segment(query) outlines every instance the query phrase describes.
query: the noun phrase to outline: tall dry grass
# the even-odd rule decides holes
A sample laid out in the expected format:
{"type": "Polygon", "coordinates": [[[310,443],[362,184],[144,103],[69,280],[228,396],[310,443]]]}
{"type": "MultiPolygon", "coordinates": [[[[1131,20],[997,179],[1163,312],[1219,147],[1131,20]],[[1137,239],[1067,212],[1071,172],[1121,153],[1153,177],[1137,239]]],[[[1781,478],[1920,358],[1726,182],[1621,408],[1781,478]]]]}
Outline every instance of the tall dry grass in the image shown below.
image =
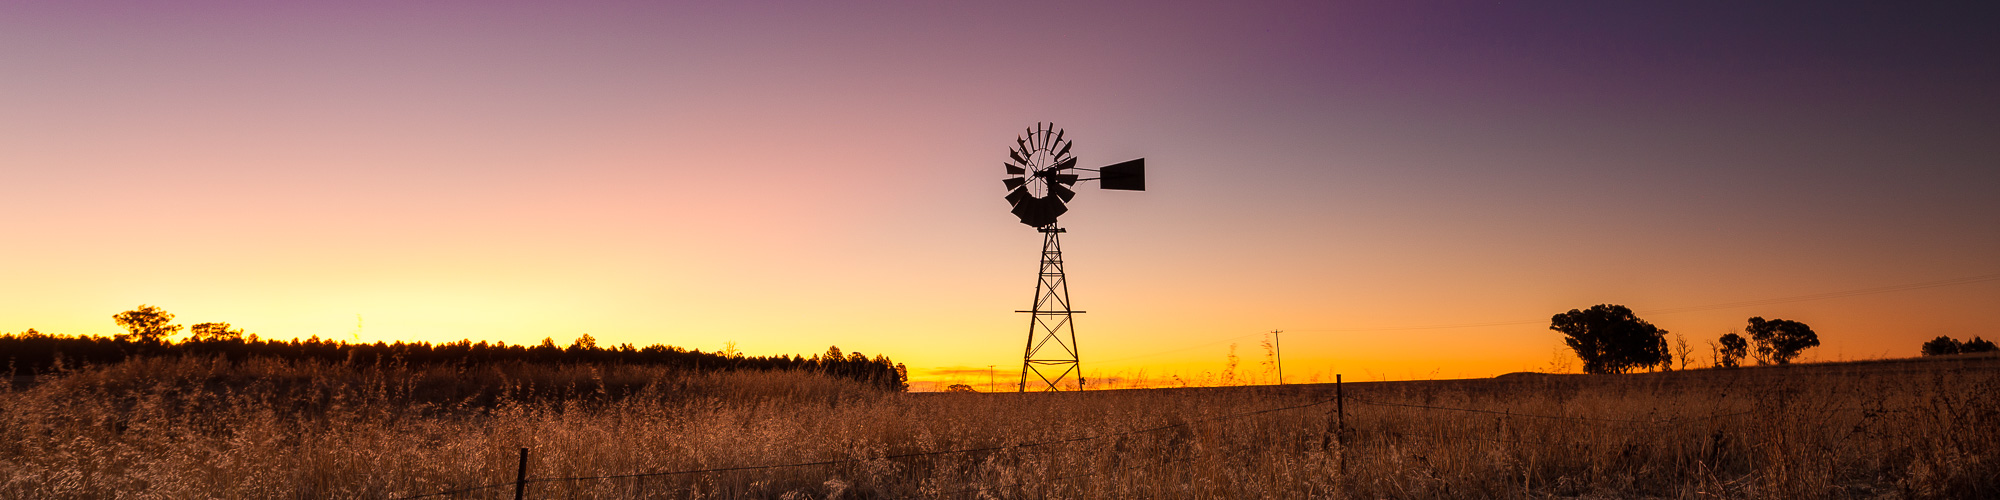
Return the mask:
{"type": "MultiPolygon", "coordinates": [[[[653,368],[514,365],[468,371],[254,360],[181,359],[138,360],[43,377],[0,395],[0,498],[385,498],[512,482],[519,447],[531,448],[530,476],[542,479],[811,463],[796,467],[533,483],[529,498],[1105,498],[1500,497],[1828,498],[1895,497],[1972,498],[1999,496],[2000,374],[1983,360],[1884,367],[1793,367],[1615,377],[1521,376],[1479,381],[1346,384],[1346,433],[1331,433],[1333,387],[1323,385],[1037,394],[903,394],[804,372],[696,373],[653,368]]],[[[512,498],[509,485],[458,494],[450,498],[512,498]]]]}

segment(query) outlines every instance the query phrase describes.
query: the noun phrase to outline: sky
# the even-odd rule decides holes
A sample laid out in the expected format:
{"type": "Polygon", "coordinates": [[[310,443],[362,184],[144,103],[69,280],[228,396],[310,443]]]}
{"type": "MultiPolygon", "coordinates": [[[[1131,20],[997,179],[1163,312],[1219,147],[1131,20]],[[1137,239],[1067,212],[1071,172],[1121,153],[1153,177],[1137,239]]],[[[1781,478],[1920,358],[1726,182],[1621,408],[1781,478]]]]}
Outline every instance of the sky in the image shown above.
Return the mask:
{"type": "Polygon", "coordinates": [[[833,345],[906,363],[921,387],[1017,376],[1041,236],[1009,215],[999,164],[1021,130],[1046,121],[1065,130],[1083,167],[1146,158],[1147,192],[1083,189],[1060,222],[1084,368],[1096,381],[1218,377],[1235,347],[1243,377],[1261,377],[1262,333],[1279,329],[1288,381],[1453,378],[1569,368],[1548,317],[1572,309],[1619,303],[1691,344],[1696,366],[1708,364],[1708,342],[1758,316],[1807,322],[1823,340],[1803,360],[1905,358],[1936,335],[2000,337],[2000,91],[2000,16],[1991,5],[1852,2],[770,2],[0,2],[0,332],[118,334],[111,315],[150,303],[188,324],[221,320],[268,338],[316,337],[364,341],[568,341],[588,332],[600,342],[809,355],[833,345]]]}

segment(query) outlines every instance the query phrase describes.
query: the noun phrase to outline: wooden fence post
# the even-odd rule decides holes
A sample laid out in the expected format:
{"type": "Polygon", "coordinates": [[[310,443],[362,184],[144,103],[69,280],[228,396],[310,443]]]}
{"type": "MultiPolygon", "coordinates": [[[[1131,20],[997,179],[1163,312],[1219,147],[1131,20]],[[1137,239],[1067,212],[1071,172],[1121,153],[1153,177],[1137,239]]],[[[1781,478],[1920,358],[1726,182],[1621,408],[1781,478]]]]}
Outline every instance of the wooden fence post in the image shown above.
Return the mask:
{"type": "Polygon", "coordinates": [[[1336,411],[1338,416],[1337,423],[1338,436],[1340,439],[1340,444],[1344,447],[1344,433],[1345,429],[1344,420],[1344,393],[1341,374],[1336,374],[1336,411]]]}
{"type": "Polygon", "coordinates": [[[515,487],[515,500],[523,500],[527,476],[528,454],[528,448],[522,447],[519,451],[519,462],[515,487]]]}
{"type": "Polygon", "coordinates": [[[1340,448],[1340,471],[1344,475],[1346,471],[1346,457],[1344,411],[1344,393],[1341,374],[1336,374],[1336,441],[1340,448]]]}

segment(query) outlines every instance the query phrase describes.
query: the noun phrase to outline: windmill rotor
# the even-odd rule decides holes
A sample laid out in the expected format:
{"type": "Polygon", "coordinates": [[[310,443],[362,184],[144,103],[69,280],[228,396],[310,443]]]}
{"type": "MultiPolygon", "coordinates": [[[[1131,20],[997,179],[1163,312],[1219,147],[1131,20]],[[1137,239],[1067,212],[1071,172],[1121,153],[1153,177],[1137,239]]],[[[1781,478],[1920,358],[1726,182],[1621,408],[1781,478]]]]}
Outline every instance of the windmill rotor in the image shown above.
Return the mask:
{"type": "Polygon", "coordinates": [[[1007,175],[1003,182],[1008,192],[1005,197],[1012,208],[1011,212],[1024,224],[1038,228],[1053,224],[1068,211],[1068,205],[1077,194],[1074,187],[1078,182],[1100,180],[1101,189],[1144,191],[1144,159],[1137,159],[1095,169],[1077,167],[1078,159],[1072,152],[1073,142],[1065,137],[1065,130],[1054,127],[1052,123],[1038,123],[1018,136],[1003,166],[1007,175]],[[1083,178],[1079,171],[1099,173],[1100,177],[1083,178]]]}
{"type": "Polygon", "coordinates": [[[1004,165],[1009,176],[1003,180],[1008,190],[1006,197],[1012,207],[1012,212],[1022,223],[1037,227],[1053,224],[1057,218],[1068,210],[1066,203],[1076,195],[1071,187],[1078,181],[1077,176],[1061,173],[1074,167],[1076,160],[1070,151],[1073,143],[1064,137],[1064,131],[1053,128],[1052,124],[1038,123],[1016,139],[1016,147],[1010,148],[1008,161],[1004,165]]]}

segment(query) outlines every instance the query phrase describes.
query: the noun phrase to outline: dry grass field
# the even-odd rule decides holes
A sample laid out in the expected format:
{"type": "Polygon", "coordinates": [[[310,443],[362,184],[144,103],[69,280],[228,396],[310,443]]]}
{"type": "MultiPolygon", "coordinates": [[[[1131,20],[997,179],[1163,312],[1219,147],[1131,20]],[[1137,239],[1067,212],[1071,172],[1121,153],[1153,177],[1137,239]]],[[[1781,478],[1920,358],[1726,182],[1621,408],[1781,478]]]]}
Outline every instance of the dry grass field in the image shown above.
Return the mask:
{"type": "Polygon", "coordinates": [[[14,381],[0,397],[0,498],[397,498],[488,486],[429,498],[512,498],[519,448],[530,448],[528,498],[1633,498],[1996,498],[2000,487],[2000,359],[1988,356],[1610,376],[1513,375],[1487,380],[1349,383],[1336,403],[1333,385],[1101,391],[1057,394],[898,393],[847,381],[794,372],[694,373],[627,367],[506,365],[480,370],[156,357],[14,381]]]}

